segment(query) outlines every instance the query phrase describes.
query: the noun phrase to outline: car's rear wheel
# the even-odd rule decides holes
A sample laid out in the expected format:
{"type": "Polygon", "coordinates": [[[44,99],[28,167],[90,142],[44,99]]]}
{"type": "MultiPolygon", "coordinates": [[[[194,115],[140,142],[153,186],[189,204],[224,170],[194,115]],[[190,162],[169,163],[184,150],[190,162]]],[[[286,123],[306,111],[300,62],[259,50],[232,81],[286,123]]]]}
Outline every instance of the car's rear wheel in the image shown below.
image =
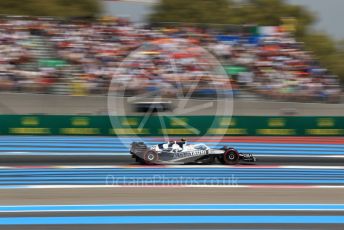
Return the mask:
{"type": "Polygon", "coordinates": [[[223,155],[223,156],[222,160],[223,164],[230,165],[234,165],[238,163],[239,161],[239,153],[234,149],[228,149],[223,155]]]}
{"type": "Polygon", "coordinates": [[[156,151],[152,150],[148,150],[144,155],[144,160],[146,164],[155,164],[158,160],[158,155],[156,151]]]}

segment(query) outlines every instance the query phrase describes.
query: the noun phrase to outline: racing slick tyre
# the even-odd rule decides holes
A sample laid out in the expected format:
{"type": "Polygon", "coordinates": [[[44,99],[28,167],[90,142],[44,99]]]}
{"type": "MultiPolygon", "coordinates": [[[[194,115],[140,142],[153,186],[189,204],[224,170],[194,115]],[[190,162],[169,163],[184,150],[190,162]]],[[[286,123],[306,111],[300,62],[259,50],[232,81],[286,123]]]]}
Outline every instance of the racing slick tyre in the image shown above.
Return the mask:
{"type": "Polygon", "coordinates": [[[222,159],[223,164],[230,165],[234,165],[238,163],[239,161],[239,153],[234,149],[228,149],[223,155],[223,161],[222,159]]]}
{"type": "Polygon", "coordinates": [[[149,165],[154,164],[158,161],[158,155],[156,151],[152,150],[148,150],[144,155],[144,162],[149,165]]]}

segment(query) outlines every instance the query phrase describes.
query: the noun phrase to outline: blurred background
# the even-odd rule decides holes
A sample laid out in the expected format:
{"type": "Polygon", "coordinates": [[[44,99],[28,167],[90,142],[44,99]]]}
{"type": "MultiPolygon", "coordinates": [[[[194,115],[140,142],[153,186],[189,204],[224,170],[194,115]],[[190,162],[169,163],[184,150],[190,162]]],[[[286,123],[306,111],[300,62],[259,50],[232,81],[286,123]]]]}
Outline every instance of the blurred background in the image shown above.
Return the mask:
{"type": "Polygon", "coordinates": [[[218,59],[227,73],[231,86],[227,92],[240,102],[235,113],[239,115],[251,115],[259,111],[259,105],[250,112],[243,110],[251,106],[250,101],[263,101],[271,105],[270,115],[278,115],[286,113],[305,115],[299,104],[282,105],[275,102],[321,103],[319,111],[330,110],[344,108],[337,104],[343,103],[342,85],[344,81],[343,48],[343,32],[338,25],[340,18],[327,24],[334,15],[327,12],[334,10],[326,7],[319,1],[297,1],[265,0],[229,1],[225,0],[199,1],[164,0],[160,1],[100,1],[29,0],[24,4],[9,0],[1,0],[0,5],[1,18],[0,23],[0,88],[1,94],[0,113],[73,113],[106,114],[106,96],[109,90],[111,95],[135,96],[146,93],[165,98],[176,98],[179,89],[190,94],[194,98],[213,99],[217,97],[217,90],[222,83],[210,75],[196,51],[186,49],[187,46],[196,45],[203,47],[218,59]],[[119,64],[133,51],[150,41],[155,41],[156,46],[148,46],[140,59],[127,64],[127,71],[115,74],[119,64]],[[166,60],[171,58],[177,62],[177,74],[172,72],[166,60]],[[123,87],[123,82],[131,81],[130,87],[123,87]],[[202,82],[191,88],[192,82],[202,82]],[[113,79],[118,84],[110,84],[113,79]],[[244,108],[240,112],[240,104],[244,108]]]}

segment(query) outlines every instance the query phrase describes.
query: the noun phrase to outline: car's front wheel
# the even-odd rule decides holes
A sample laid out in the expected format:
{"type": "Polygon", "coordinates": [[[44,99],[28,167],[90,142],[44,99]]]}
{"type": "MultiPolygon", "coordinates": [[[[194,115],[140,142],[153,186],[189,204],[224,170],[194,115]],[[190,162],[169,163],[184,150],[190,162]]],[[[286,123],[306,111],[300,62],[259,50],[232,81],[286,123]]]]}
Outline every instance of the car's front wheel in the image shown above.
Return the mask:
{"type": "Polygon", "coordinates": [[[227,149],[221,158],[220,162],[227,165],[234,165],[238,163],[239,161],[239,153],[234,149],[228,149],[228,151],[227,149]]]}

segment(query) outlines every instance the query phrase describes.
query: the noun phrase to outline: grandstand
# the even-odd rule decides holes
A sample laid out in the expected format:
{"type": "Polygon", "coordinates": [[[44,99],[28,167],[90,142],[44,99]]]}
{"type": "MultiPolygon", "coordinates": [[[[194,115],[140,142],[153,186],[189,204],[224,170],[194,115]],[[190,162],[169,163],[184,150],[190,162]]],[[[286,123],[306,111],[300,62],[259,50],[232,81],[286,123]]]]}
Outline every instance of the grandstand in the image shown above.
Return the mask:
{"type": "MultiPolygon", "coordinates": [[[[227,72],[232,84],[232,92],[239,97],[260,97],[287,101],[310,102],[340,102],[341,90],[338,79],[327,70],[319,65],[309,52],[305,51],[300,43],[278,27],[257,27],[250,33],[228,33],[189,27],[169,28],[157,28],[139,27],[122,18],[107,18],[92,22],[80,21],[65,21],[49,18],[4,17],[0,21],[0,42],[2,59],[0,65],[0,91],[5,92],[22,92],[73,95],[107,95],[111,80],[122,79],[115,75],[118,66],[131,52],[142,45],[155,40],[170,39],[166,47],[172,44],[178,49],[183,47],[182,43],[175,44],[176,39],[183,39],[206,48],[214,54],[220,60],[227,72]]],[[[174,91],[177,87],[177,81],[168,76],[169,72],[160,72],[167,67],[160,62],[165,58],[160,50],[156,55],[145,55],[159,64],[152,69],[147,70],[147,65],[137,67],[140,74],[136,71],[132,71],[125,77],[136,81],[137,88],[129,96],[149,91],[153,89],[155,94],[160,92],[155,89],[160,88],[163,97],[176,97],[174,91]]],[[[199,64],[195,58],[191,56],[175,53],[171,56],[178,58],[178,62],[183,63],[179,78],[183,75],[181,83],[183,87],[199,73],[199,64]]],[[[213,85],[203,84],[192,94],[197,97],[212,97],[213,85]]]]}

